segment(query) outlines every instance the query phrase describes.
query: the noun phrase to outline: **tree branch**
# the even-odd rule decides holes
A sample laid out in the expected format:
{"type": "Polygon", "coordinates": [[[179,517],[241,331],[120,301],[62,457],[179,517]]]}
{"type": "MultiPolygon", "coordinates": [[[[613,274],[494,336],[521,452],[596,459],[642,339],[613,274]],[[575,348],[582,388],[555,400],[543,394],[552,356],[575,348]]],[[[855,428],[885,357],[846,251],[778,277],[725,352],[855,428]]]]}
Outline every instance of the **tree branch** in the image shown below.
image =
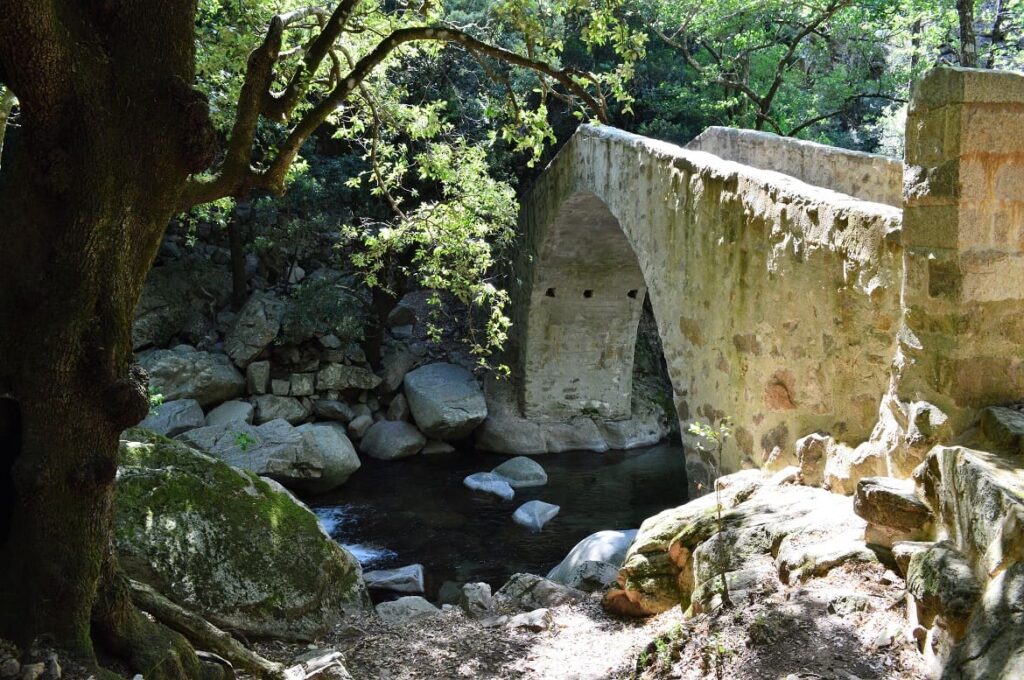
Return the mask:
{"type": "Polygon", "coordinates": [[[276,194],[283,194],[286,175],[304,143],[312,134],[392,52],[405,43],[428,41],[460,44],[469,51],[481,54],[549,76],[582,100],[603,123],[607,121],[606,109],[576,80],[591,77],[586,73],[571,68],[561,69],[484,42],[458,29],[422,26],[395,30],[359,61],[325,98],[308,110],[296,124],[280,147],[277,157],[263,170],[252,168],[249,161],[259,112],[253,101],[262,85],[270,82],[273,62],[280,50],[281,21],[276,17],[263,44],[250,57],[250,64],[239,100],[239,110],[232,133],[227,156],[219,174],[210,180],[192,180],[183,195],[182,209],[230,195],[239,195],[253,188],[261,188],[276,194]]]}
{"type": "Polygon", "coordinates": [[[263,113],[269,118],[281,121],[286,119],[306,91],[317,70],[342,32],[346,23],[361,0],[343,0],[334,11],[323,28],[307,49],[302,61],[297,67],[284,91],[276,94],[267,91],[262,106],[263,113]]]}

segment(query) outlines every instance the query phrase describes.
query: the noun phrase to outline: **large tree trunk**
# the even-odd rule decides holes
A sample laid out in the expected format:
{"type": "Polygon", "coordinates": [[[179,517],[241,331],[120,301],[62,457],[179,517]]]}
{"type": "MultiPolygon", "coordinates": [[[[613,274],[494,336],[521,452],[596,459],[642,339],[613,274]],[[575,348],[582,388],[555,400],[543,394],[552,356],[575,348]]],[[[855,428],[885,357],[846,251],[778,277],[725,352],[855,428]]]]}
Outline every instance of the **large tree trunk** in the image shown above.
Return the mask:
{"type": "Polygon", "coordinates": [[[119,433],[145,416],[148,406],[145,375],[133,363],[130,334],[133,314],[145,276],[190,172],[200,171],[209,161],[210,128],[204,101],[192,90],[194,3],[43,3],[8,0],[0,27],[0,80],[19,97],[20,127],[8,137],[0,186],[0,394],[6,397],[0,413],[0,438],[9,448],[0,459],[0,480],[15,492],[0,498],[0,636],[26,643],[43,634],[86,663],[94,664],[93,636],[151,678],[197,676],[199,663],[180,637],[159,629],[133,609],[111,546],[111,505],[119,433]]]}

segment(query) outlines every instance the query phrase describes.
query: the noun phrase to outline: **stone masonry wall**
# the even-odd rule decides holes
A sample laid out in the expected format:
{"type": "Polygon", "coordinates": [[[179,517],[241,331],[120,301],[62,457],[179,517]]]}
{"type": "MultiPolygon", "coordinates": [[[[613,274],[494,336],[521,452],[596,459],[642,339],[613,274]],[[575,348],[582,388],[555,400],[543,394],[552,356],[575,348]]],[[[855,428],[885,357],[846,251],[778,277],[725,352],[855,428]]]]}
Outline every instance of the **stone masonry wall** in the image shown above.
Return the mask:
{"type": "Polygon", "coordinates": [[[714,126],[709,128],[685,146],[689,149],[710,152],[722,158],[757,168],[781,172],[813,185],[825,187],[863,200],[877,202],[896,207],[902,207],[903,177],[903,164],[900,159],[843,149],[759,131],[714,126]]]}
{"type": "Polygon", "coordinates": [[[755,168],[604,127],[584,126],[558,155],[523,208],[520,219],[525,233],[514,303],[522,405],[526,415],[543,420],[591,410],[612,417],[628,412],[629,377],[640,307],[645,286],[659,326],[681,423],[730,417],[740,426],[724,457],[726,470],[757,465],[777,447],[790,451],[796,438],[821,428],[847,440],[862,440],[870,434],[887,381],[900,315],[900,210],[810,185],[780,173],[755,168]]]}

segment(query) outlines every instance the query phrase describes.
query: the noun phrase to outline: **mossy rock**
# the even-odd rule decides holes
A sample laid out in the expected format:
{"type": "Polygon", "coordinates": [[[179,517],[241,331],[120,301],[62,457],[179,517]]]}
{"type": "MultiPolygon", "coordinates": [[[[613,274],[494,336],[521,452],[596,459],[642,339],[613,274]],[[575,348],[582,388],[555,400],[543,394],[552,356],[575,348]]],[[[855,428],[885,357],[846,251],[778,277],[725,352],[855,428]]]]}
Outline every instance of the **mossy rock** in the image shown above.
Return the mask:
{"type": "Polygon", "coordinates": [[[126,433],[120,448],[115,511],[115,537],[122,565],[131,577],[148,583],[179,604],[202,615],[216,625],[247,637],[310,640],[322,634],[340,621],[346,609],[366,609],[369,605],[358,561],[324,534],[314,514],[274,481],[234,468],[185,445],[137,428],[126,433]]]}

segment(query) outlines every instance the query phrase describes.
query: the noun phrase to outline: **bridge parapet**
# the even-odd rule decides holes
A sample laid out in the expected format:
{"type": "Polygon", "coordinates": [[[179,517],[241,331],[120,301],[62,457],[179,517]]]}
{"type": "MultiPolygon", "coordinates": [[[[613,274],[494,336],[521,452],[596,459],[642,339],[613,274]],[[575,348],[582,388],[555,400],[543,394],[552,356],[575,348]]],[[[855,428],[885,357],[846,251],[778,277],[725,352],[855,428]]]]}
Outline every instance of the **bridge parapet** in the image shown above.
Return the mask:
{"type": "Polygon", "coordinates": [[[826,188],[864,200],[902,208],[903,164],[902,159],[844,149],[759,131],[715,126],[709,128],[689,143],[685,148],[712,153],[722,158],[761,169],[771,170],[792,176],[809,184],[826,188]]]}

